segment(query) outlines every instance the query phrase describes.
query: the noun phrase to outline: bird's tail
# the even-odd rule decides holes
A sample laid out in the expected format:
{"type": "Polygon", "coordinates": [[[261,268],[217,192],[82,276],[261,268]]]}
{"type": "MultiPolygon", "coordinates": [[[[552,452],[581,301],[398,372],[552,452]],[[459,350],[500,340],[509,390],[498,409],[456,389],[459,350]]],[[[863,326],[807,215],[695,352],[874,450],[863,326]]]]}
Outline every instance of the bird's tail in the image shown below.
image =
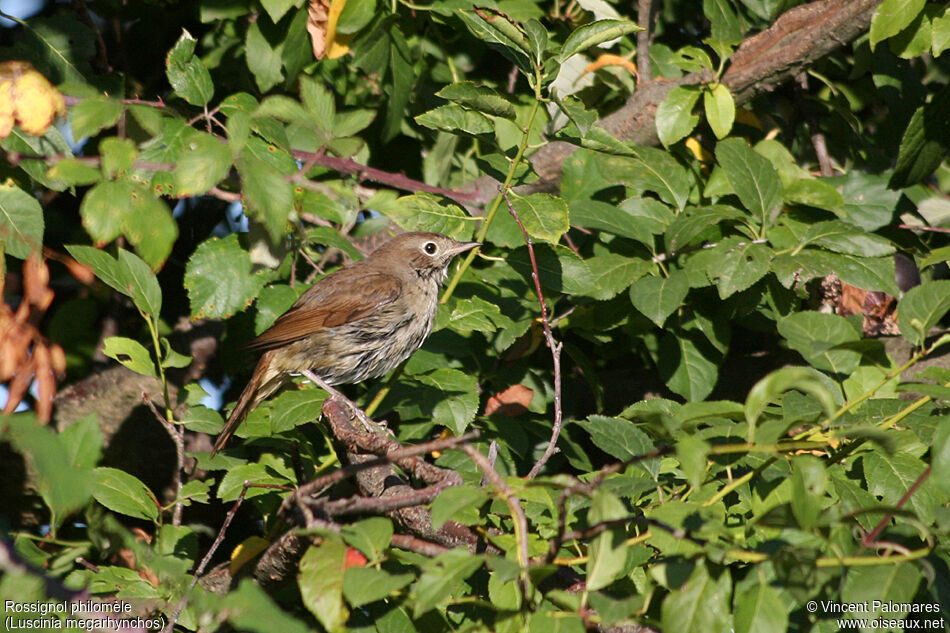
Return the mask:
{"type": "Polygon", "coordinates": [[[271,371],[271,353],[265,353],[259,360],[251,377],[241,394],[236,404],[215,443],[210,455],[213,458],[224,446],[234,434],[241,423],[253,408],[277,389],[280,385],[279,374],[271,371]]]}

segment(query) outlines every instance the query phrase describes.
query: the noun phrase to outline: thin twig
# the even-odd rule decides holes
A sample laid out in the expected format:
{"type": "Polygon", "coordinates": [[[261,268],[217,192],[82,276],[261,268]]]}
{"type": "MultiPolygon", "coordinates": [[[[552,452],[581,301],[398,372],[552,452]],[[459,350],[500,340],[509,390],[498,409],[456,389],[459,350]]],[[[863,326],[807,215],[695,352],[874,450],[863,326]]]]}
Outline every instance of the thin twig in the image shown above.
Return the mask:
{"type": "Polygon", "coordinates": [[[464,444],[461,448],[484,474],[496,489],[509,508],[514,524],[518,562],[521,569],[521,578],[523,595],[526,599],[530,599],[530,580],[528,574],[528,528],[527,519],[518,497],[480,451],[470,444],[464,444]]]}
{"type": "MultiPolygon", "coordinates": [[[[877,537],[885,528],[889,523],[893,516],[893,512],[888,512],[875,527],[875,528],[862,539],[861,545],[866,548],[870,548],[877,544],[877,537]]],[[[921,486],[931,473],[931,467],[927,466],[925,469],[896,504],[894,509],[900,509],[911,497],[917,489],[921,486]]]]}
{"type": "Polygon", "coordinates": [[[543,454],[527,475],[527,479],[533,479],[539,473],[550,457],[558,451],[556,444],[562,428],[561,375],[560,356],[563,344],[555,341],[551,328],[545,300],[540,282],[537,262],[532,241],[510,199],[508,189],[503,189],[502,194],[512,215],[520,228],[527,246],[532,268],[531,276],[534,283],[540,306],[544,336],[552,355],[554,376],[554,421],[551,437],[543,454]]]}
{"type": "Polygon", "coordinates": [[[905,224],[899,224],[898,228],[915,231],[921,231],[943,233],[950,233],[950,228],[937,227],[921,226],[917,226],[905,224]]]}
{"type": "Polygon", "coordinates": [[[173,613],[161,633],[172,633],[177,620],[187,603],[188,596],[197,584],[218,548],[223,541],[228,528],[245,498],[247,490],[252,487],[276,487],[264,484],[255,484],[245,481],[239,496],[228,513],[214,541],[196,569],[188,589],[180,599],[173,613]]]}
{"type": "Polygon", "coordinates": [[[318,165],[330,168],[341,173],[356,175],[361,180],[366,180],[383,184],[407,191],[416,191],[427,192],[445,196],[464,204],[478,202],[478,195],[474,192],[465,192],[432,186],[420,181],[412,179],[402,174],[397,174],[359,164],[353,160],[330,156],[325,154],[295,150],[291,152],[295,158],[307,161],[313,165],[318,165]]]}
{"type": "Polygon", "coordinates": [[[169,422],[158,409],[147,392],[143,392],[142,396],[145,403],[166,430],[175,445],[176,453],[176,466],[172,481],[176,496],[172,516],[172,524],[177,527],[181,525],[183,505],[178,499],[182,488],[182,475],[184,468],[185,457],[184,452],[184,429],[169,422]]]}
{"type": "Polygon", "coordinates": [[[655,31],[653,27],[656,12],[653,0],[638,0],[638,8],[637,17],[638,23],[644,30],[637,33],[637,52],[636,56],[637,64],[638,84],[652,82],[652,70],[650,56],[650,48],[653,42],[655,31]]]}
{"type": "Polygon", "coordinates": [[[414,536],[403,534],[393,534],[390,542],[391,546],[408,551],[410,551],[430,557],[435,557],[440,555],[449,551],[449,548],[414,536]]]}

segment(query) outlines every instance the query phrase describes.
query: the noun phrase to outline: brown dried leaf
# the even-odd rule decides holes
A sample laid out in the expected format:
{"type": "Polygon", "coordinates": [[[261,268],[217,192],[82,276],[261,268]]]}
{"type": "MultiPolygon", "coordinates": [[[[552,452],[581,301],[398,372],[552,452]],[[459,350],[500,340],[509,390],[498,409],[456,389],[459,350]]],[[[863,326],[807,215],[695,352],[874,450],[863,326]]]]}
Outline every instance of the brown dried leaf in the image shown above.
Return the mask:
{"type": "Polygon", "coordinates": [[[490,415],[495,414],[510,417],[516,417],[522,415],[527,412],[533,396],[533,390],[521,384],[515,384],[501,392],[494,395],[489,398],[486,404],[484,415],[490,415]]]}
{"type": "Polygon", "coordinates": [[[336,32],[336,25],[340,15],[346,3],[346,0],[310,0],[308,8],[308,17],[307,30],[310,35],[315,58],[319,60],[325,58],[334,59],[344,55],[350,50],[345,42],[348,38],[340,37],[336,32]]]}

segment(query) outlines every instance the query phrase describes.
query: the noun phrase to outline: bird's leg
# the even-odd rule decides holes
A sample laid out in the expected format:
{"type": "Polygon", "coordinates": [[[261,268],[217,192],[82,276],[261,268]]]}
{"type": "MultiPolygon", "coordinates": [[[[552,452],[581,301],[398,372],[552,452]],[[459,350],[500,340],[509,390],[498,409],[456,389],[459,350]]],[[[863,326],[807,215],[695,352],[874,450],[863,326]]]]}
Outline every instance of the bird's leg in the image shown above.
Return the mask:
{"type": "Polygon", "coordinates": [[[379,433],[385,430],[384,426],[368,418],[364,412],[353,402],[309,369],[298,372],[303,376],[327,392],[329,396],[343,402],[370,433],[379,433]]]}

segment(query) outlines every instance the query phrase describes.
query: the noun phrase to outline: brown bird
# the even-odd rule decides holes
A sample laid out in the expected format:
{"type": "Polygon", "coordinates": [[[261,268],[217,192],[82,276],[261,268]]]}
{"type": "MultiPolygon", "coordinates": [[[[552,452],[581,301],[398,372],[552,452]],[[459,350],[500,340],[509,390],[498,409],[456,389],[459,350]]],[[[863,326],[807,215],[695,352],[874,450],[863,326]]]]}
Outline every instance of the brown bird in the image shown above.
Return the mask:
{"type": "Polygon", "coordinates": [[[438,307],[438,288],[446,278],[448,265],[456,255],[480,245],[476,242],[460,242],[439,233],[409,232],[398,236],[381,246],[367,258],[324,277],[303,293],[296,303],[269,328],[249,344],[250,348],[264,352],[213,448],[212,457],[225,445],[249,411],[285,384],[293,373],[306,375],[323,387],[356,383],[385,374],[396,367],[420,347],[430,331],[438,307]]]}

